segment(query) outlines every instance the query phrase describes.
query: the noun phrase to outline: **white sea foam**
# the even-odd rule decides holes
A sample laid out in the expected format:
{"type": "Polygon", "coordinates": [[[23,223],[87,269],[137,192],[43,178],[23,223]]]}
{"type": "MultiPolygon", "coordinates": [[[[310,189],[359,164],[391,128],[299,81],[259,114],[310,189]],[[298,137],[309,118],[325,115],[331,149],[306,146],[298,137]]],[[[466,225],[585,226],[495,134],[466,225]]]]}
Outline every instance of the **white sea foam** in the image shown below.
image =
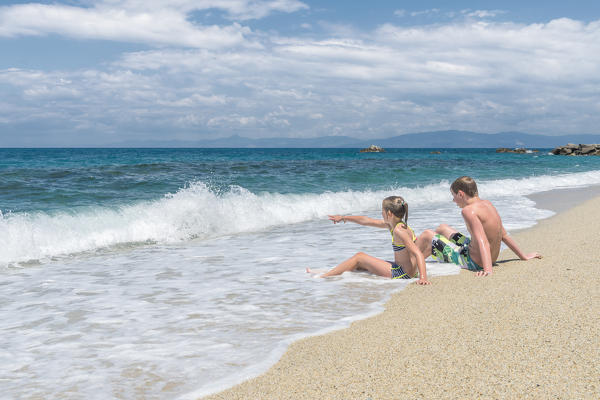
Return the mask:
{"type": "MultiPolygon", "coordinates": [[[[139,247],[126,252],[105,253],[92,257],[67,259],[35,267],[6,270],[0,277],[2,307],[0,317],[7,328],[0,338],[0,360],[5,367],[5,392],[14,397],[103,399],[109,397],[160,399],[179,397],[192,398],[221,389],[262,372],[278,359],[291,342],[306,335],[320,333],[347,326],[353,321],[379,312],[389,294],[407,285],[410,281],[394,281],[363,273],[349,274],[325,281],[313,279],[304,272],[304,267],[328,268],[360,249],[382,257],[390,256],[392,252],[387,233],[349,224],[340,226],[321,219],[266,231],[171,245],[139,247]]],[[[432,264],[429,270],[431,276],[456,273],[456,266],[432,264]]]]}
{"type": "MultiPolygon", "coordinates": [[[[346,326],[352,321],[378,312],[391,293],[409,284],[362,273],[347,274],[326,280],[314,279],[302,271],[307,267],[326,270],[360,250],[387,260],[393,256],[389,233],[352,224],[332,225],[326,218],[327,213],[361,213],[378,218],[382,197],[401,193],[410,204],[409,224],[418,232],[443,221],[464,230],[460,212],[450,200],[449,181],[416,188],[392,188],[388,191],[288,195],[268,193],[254,194],[238,187],[218,195],[199,182],[159,200],[113,209],[99,208],[67,214],[6,214],[0,217],[0,260],[6,263],[35,258],[48,260],[46,264],[4,269],[0,275],[0,317],[4,327],[0,336],[0,363],[4,368],[3,394],[11,398],[37,398],[92,399],[144,397],[148,399],[193,398],[226,387],[260,373],[277,360],[290,342],[300,337],[346,326]],[[55,259],[57,255],[97,249],[117,245],[113,250],[55,259]],[[154,244],[122,248],[121,244],[135,242],[154,244]]],[[[600,172],[559,176],[480,182],[480,193],[493,200],[509,230],[528,226],[552,213],[534,208],[535,204],[523,195],[559,187],[575,187],[600,183],[600,172]]],[[[428,274],[432,276],[457,273],[456,266],[428,262],[428,274]]]]}
{"type": "MultiPolygon", "coordinates": [[[[227,193],[216,193],[202,182],[195,182],[173,194],[169,194],[159,200],[114,208],[91,208],[70,213],[20,213],[0,215],[0,265],[24,262],[33,260],[44,261],[53,257],[96,250],[118,245],[137,243],[176,243],[193,239],[206,239],[239,233],[261,231],[273,227],[319,219],[333,213],[347,213],[378,209],[383,198],[397,193],[405,197],[411,206],[411,210],[432,210],[449,203],[448,181],[438,183],[415,188],[399,187],[381,191],[359,191],[327,192],[319,194],[304,194],[252,193],[242,187],[232,187],[227,193]]],[[[579,187],[600,184],[600,170],[581,173],[541,176],[519,179],[508,179],[479,182],[480,192],[484,197],[498,199],[507,198],[507,208],[512,208],[510,202],[523,202],[518,196],[559,188],[579,187]]],[[[532,215],[526,225],[540,218],[540,215],[532,215]]]]}

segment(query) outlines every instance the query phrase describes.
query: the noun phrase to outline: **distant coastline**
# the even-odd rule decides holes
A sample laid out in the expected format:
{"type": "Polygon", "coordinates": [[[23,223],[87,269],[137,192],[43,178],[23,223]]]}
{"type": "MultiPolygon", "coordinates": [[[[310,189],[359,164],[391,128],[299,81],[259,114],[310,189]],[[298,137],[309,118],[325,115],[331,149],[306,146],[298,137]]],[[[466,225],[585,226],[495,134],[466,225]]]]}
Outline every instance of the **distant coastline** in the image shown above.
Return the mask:
{"type": "Polygon", "coordinates": [[[600,143],[600,134],[580,134],[553,136],[532,134],[517,132],[505,132],[490,134],[466,131],[449,130],[403,134],[381,138],[360,139],[347,136],[328,136],[316,138],[289,138],[277,137],[256,139],[235,135],[226,138],[185,141],[126,141],[109,144],[97,147],[120,148],[360,148],[364,148],[373,144],[385,148],[433,148],[437,149],[450,148],[496,148],[500,147],[513,148],[520,147],[546,149],[550,149],[570,143],[600,143]]]}

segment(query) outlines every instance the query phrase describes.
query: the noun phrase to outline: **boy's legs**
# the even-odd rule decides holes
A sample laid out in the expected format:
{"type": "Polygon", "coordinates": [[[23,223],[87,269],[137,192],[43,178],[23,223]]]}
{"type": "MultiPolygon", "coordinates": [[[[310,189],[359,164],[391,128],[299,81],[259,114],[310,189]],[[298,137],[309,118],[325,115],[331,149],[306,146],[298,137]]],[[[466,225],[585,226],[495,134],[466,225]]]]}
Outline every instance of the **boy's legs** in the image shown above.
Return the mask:
{"type": "Polygon", "coordinates": [[[446,224],[442,224],[437,227],[435,232],[442,235],[448,239],[450,239],[454,234],[458,232],[457,230],[453,228],[446,224]]]}
{"type": "Polygon", "coordinates": [[[468,238],[463,235],[455,229],[446,224],[442,224],[437,227],[431,243],[431,256],[441,262],[452,263],[465,267],[467,263],[463,253],[464,251],[464,245],[468,245],[468,238]]]}
{"type": "Polygon", "coordinates": [[[428,229],[422,232],[418,237],[415,242],[415,243],[425,258],[429,257],[432,253],[432,242],[435,236],[436,232],[428,229]]]}
{"type": "Polygon", "coordinates": [[[425,258],[430,256],[442,262],[453,262],[451,254],[454,250],[450,244],[449,236],[450,237],[458,231],[445,224],[441,224],[435,231],[427,229],[422,232],[416,240],[415,243],[425,258]]]}
{"type": "Polygon", "coordinates": [[[441,224],[436,230],[437,233],[432,242],[432,256],[439,261],[452,263],[475,272],[483,269],[470,258],[469,249],[470,238],[457,231],[453,228],[445,224],[441,224]],[[457,248],[452,246],[458,246],[457,248]]]}
{"type": "Polygon", "coordinates": [[[441,235],[447,239],[453,244],[460,247],[466,246],[470,243],[470,238],[469,238],[463,234],[446,224],[442,224],[436,228],[436,234],[441,235]]]}

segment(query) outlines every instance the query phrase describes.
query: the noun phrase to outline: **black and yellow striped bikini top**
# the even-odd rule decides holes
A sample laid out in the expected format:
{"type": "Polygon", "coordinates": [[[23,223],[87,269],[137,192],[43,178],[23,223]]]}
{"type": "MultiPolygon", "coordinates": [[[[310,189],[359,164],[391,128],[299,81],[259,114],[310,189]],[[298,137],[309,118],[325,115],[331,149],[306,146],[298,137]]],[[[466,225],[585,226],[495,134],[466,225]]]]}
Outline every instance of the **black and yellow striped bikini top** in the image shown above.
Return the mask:
{"type": "MultiPolygon", "coordinates": [[[[405,249],[405,245],[403,244],[397,244],[394,242],[393,231],[392,229],[390,232],[392,235],[392,242],[393,250],[394,252],[401,251],[405,249]]],[[[410,226],[406,225],[406,227],[410,230],[412,234],[412,238],[413,242],[416,241],[417,238],[414,232],[410,226]]],[[[396,226],[399,224],[404,224],[403,222],[399,222],[396,226]]]]}

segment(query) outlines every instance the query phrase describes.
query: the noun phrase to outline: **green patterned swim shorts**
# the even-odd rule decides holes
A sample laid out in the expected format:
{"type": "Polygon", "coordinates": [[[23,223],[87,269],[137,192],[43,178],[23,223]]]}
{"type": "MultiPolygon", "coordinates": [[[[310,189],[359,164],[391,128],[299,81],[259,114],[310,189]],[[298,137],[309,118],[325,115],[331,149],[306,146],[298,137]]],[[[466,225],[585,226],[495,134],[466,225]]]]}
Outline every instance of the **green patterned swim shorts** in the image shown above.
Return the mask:
{"type": "Polygon", "coordinates": [[[453,263],[463,268],[473,271],[479,271],[484,269],[473,261],[470,256],[469,250],[470,238],[469,238],[462,234],[457,232],[448,239],[442,235],[437,234],[432,241],[432,257],[440,262],[453,263]]]}

